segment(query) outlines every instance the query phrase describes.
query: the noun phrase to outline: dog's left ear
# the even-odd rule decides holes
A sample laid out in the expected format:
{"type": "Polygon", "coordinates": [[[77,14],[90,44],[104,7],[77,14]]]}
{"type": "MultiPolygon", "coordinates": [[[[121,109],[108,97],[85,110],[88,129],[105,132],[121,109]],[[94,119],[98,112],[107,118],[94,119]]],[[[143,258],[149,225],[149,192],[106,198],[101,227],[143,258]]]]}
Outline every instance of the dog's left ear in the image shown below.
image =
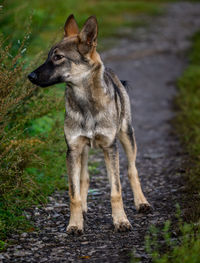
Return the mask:
{"type": "Polygon", "coordinates": [[[78,34],[79,33],[79,29],[73,14],[71,14],[67,19],[65,23],[64,30],[64,37],[73,36],[78,34]]]}
{"type": "Polygon", "coordinates": [[[92,16],[88,18],[83,27],[79,35],[80,41],[79,48],[82,53],[85,54],[89,53],[92,48],[95,47],[96,47],[97,43],[98,27],[97,20],[95,16],[92,16]]]}

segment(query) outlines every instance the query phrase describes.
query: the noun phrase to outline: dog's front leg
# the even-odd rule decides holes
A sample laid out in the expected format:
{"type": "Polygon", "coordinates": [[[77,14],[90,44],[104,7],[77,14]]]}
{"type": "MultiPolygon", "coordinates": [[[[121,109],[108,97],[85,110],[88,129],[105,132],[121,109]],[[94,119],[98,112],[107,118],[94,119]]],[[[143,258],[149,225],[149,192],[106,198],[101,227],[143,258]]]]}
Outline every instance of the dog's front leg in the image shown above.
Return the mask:
{"type": "Polygon", "coordinates": [[[115,228],[116,231],[126,231],[130,229],[131,229],[131,225],[128,220],[123,207],[123,203],[122,199],[121,188],[119,173],[119,155],[117,146],[116,141],[113,145],[108,148],[105,148],[104,150],[105,164],[106,162],[107,171],[111,187],[111,199],[112,213],[113,221],[115,228]]]}
{"type": "Polygon", "coordinates": [[[69,148],[67,152],[67,159],[66,157],[67,163],[68,179],[69,183],[69,187],[70,207],[70,219],[69,224],[67,228],[67,232],[69,233],[76,234],[81,234],[83,231],[83,221],[82,208],[82,204],[80,190],[80,181],[81,161],[81,156],[80,147],[76,146],[78,147],[74,147],[71,149],[69,148]]]}
{"type": "Polygon", "coordinates": [[[80,183],[80,190],[82,202],[82,206],[83,216],[85,215],[86,217],[87,209],[87,199],[89,184],[88,164],[88,155],[89,147],[86,145],[83,150],[81,157],[81,166],[80,183]]]}

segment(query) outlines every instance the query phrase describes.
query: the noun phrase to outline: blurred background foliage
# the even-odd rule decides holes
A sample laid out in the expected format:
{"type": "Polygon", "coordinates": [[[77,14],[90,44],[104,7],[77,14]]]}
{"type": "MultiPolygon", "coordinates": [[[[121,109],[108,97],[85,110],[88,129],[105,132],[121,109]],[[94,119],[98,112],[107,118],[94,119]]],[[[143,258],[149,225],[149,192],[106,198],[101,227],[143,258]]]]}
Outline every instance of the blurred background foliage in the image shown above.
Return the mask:
{"type": "MultiPolygon", "coordinates": [[[[23,215],[23,210],[33,204],[41,204],[46,202],[46,197],[57,189],[67,189],[65,158],[66,149],[63,132],[64,108],[64,93],[65,85],[57,85],[43,90],[34,86],[27,80],[27,74],[43,62],[47,53],[52,44],[61,39],[63,35],[63,26],[69,14],[74,13],[78,23],[82,26],[87,17],[93,14],[97,16],[99,23],[99,46],[101,50],[103,41],[107,36],[119,37],[118,29],[122,27],[132,27],[144,24],[146,15],[157,15],[164,11],[160,1],[132,1],[110,0],[106,1],[90,0],[86,1],[80,0],[32,0],[31,2],[22,0],[6,0],[0,2],[0,186],[0,249],[4,247],[4,243],[10,232],[34,229],[23,215]]],[[[90,163],[90,171],[96,171],[96,164],[94,168],[90,163]]]]}
{"type": "Polygon", "coordinates": [[[156,1],[135,1],[127,0],[123,1],[119,0],[86,0],[88,1],[80,0],[56,0],[58,1],[50,0],[48,2],[44,0],[32,0],[31,2],[22,0],[5,0],[2,5],[1,12],[1,25],[0,32],[6,35],[12,41],[14,50],[15,52],[17,49],[19,44],[19,40],[23,39],[24,33],[30,25],[30,19],[32,20],[31,25],[31,33],[29,43],[31,42],[31,48],[28,48],[28,54],[35,56],[35,54],[44,50],[51,45],[53,41],[61,38],[63,34],[63,29],[64,23],[69,14],[73,13],[77,20],[78,24],[82,26],[84,22],[89,16],[93,14],[97,16],[100,29],[99,32],[99,38],[110,36],[116,33],[119,26],[132,26],[135,24],[142,23],[141,18],[136,17],[139,14],[144,14],[155,15],[161,13],[161,7],[156,1]]]}

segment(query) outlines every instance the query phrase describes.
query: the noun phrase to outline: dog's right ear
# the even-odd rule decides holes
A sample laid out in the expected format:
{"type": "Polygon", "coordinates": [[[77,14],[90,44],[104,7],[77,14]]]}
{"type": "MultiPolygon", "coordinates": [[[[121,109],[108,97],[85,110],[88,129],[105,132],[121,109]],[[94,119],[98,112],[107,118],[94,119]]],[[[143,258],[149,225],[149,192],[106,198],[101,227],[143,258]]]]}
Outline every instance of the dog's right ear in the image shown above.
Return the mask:
{"type": "Polygon", "coordinates": [[[67,19],[65,23],[64,30],[64,37],[73,36],[78,34],[79,33],[79,29],[73,14],[71,14],[67,19]]]}
{"type": "Polygon", "coordinates": [[[97,45],[97,41],[98,27],[97,20],[95,16],[92,16],[88,18],[83,27],[79,35],[80,42],[79,47],[81,53],[86,54],[93,50],[97,45]]]}

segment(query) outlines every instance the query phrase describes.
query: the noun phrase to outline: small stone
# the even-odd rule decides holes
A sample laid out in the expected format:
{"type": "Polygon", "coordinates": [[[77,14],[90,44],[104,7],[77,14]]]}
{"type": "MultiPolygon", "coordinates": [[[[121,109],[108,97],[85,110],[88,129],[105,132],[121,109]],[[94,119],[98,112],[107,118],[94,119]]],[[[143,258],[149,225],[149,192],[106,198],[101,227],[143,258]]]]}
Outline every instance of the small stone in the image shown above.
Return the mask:
{"type": "Polygon", "coordinates": [[[24,238],[28,236],[28,233],[25,232],[21,234],[21,238],[22,237],[24,238]]]}
{"type": "Polygon", "coordinates": [[[80,243],[83,245],[85,245],[89,243],[88,241],[85,241],[80,243]]]}
{"type": "Polygon", "coordinates": [[[14,252],[14,256],[18,257],[22,257],[26,255],[26,253],[22,250],[18,251],[16,251],[14,252]]]}
{"type": "Polygon", "coordinates": [[[44,258],[40,259],[40,262],[47,262],[49,260],[47,258],[44,258]]]}
{"type": "Polygon", "coordinates": [[[54,207],[45,207],[44,209],[47,211],[55,210],[54,209],[54,207]]]}

